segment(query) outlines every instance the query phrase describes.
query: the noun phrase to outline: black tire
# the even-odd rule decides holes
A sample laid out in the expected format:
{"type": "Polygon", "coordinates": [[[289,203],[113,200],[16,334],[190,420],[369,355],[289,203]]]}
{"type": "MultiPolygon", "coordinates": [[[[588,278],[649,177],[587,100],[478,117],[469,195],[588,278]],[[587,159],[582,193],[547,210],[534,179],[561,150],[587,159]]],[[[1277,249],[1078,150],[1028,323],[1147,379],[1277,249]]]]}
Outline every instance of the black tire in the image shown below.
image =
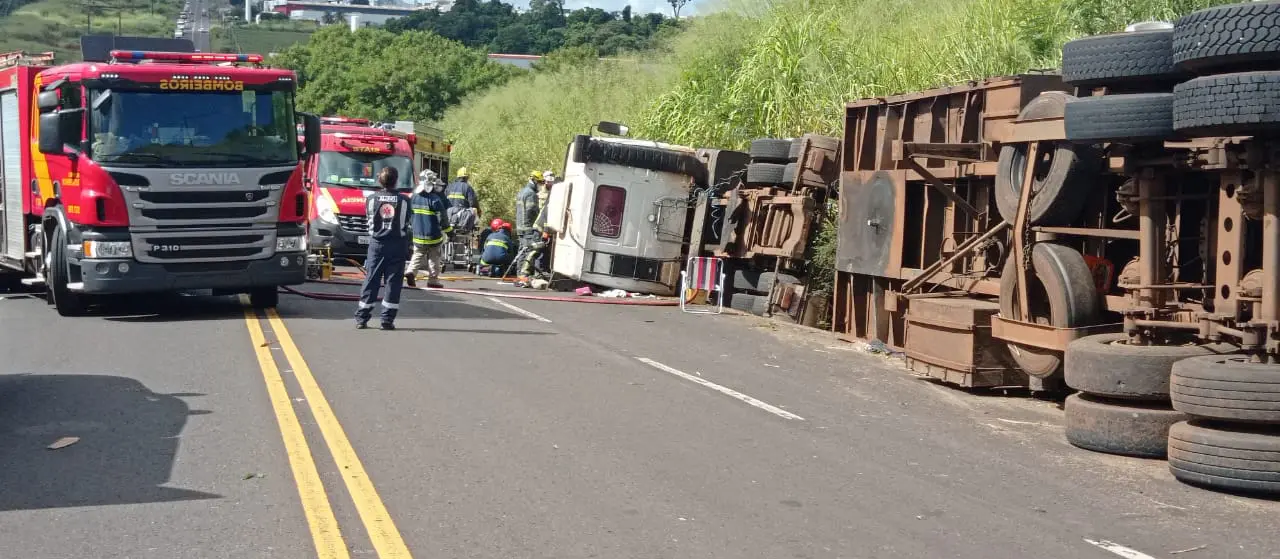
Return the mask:
{"type": "Polygon", "coordinates": [[[767,294],[771,292],[775,284],[779,283],[790,284],[799,283],[799,279],[795,276],[789,274],[773,272],[763,272],[751,270],[736,270],[732,277],[732,289],[739,292],[748,292],[760,294],[767,294]]]}
{"type": "Polygon", "coordinates": [[[769,296],[765,295],[758,295],[740,292],[732,294],[729,303],[730,308],[758,316],[764,316],[768,309],[769,296]]]}
{"type": "MultiPolygon", "coordinates": [[[[1100,303],[1092,275],[1080,252],[1070,248],[1050,243],[1037,243],[1032,248],[1032,270],[1028,270],[1027,279],[1033,290],[1029,309],[1032,315],[1027,321],[1059,327],[1079,327],[1095,324],[1100,303]]],[[[1062,371],[1063,355],[1057,351],[1012,343],[1008,344],[1012,359],[1029,375],[1039,378],[1052,378],[1062,371]]],[[[1016,276],[1016,262],[1011,254],[1002,272],[1000,302],[1001,315],[1016,320],[1022,320],[1018,300],[1020,296],[1016,276]]]]}
{"type": "Polygon", "coordinates": [[[754,140],[751,143],[748,154],[752,162],[775,163],[785,163],[789,161],[789,156],[792,146],[792,140],[763,138],[754,140]]]}
{"type": "Polygon", "coordinates": [[[746,175],[746,184],[750,185],[771,186],[782,184],[783,180],[785,165],[774,163],[752,163],[748,165],[746,175]]]}
{"type": "Polygon", "coordinates": [[[1161,83],[1169,85],[1175,84],[1184,73],[1174,64],[1172,52],[1173,30],[1151,30],[1090,36],[1067,42],[1062,49],[1062,80],[1069,85],[1083,87],[1111,86],[1142,82],[1144,86],[1157,86],[1161,83]]]}
{"type": "Polygon", "coordinates": [[[69,265],[66,258],[66,233],[59,225],[54,232],[50,249],[50,262],[46,277],[50,297],[55,308],[59,315],[69,317],[85,315],[87,308],[87,303],[84,297],[69,290],[69,265]]]}
{"type": "Polygon", "coordinates": [[[1280,365],[1251,363],[1247,356],[1209,356],[1179,361],[1173,365],[1170,391],[1174,408],[1196,417],[1241,422],[1280,424],[1280,365]]]}
{"type": "Polygon", "coordinates": [[[789,149],[787,158],[788,162],[798,162],[801,155],[802,155],[802,151],[804,139],[802,138],[797,138],[791,142],[789,149]]]}
{"type": "Polygon", "coordinates": [[[579,163],[593,162],[611,164],[616,164],[690,176],[699,184],[706,184],[707,170],[705,165],[694,153],[657,147],[631,145],[605,141],[585,135],[577,135],[574,140],[573,161],[579,163]]]}
{"type": "Polygon", "coordinates": [[[1144,94],[1098,96],[1073,99],[1066,104],[1064,122],[1066,137],[1070,141],[1086,143],[1114,142],[1123,143],[1158,142],[1173,136],[1173,93],[1148,93],[1144,94]]]}
{"type": "MultiPolygon", "coordinates": [[[[1044,225],[1067,225],[1078,216],[1094,187],[1101,164],[1101,155],[1094,147],[1063,142],[1041,142],[1038,160],[1032,167],[1035,174],[1032,185],[1033,190],[1028,209],[1028,218],[1031,224],[1044,225]]],[[[1024,175],[1027,170],[1028,144],[1008,144],[1001,148],[995,184],[997,208],[1003,218],[1011,222],[1015,219],[1024,175]]],[[[1066,101],[1075,97],[1062,92],[1044,92],[1025,106],[1019,116],[1019,120],[1064,117],[1066,101]]]]}
{"type": "Polygon", "coordinates": [[[1253,2],[1231,4],[1199,10],[1180,18],[1176,23],[1173,32],[1172,49],[1173,61],[1183,69],[1200,74],[1221,73],[1234,70],[1280,68],[1280,2],[1253,2]]]}
{"type": "Polygon", "coordinates": [[[249,294],[250,303],[253,308],[260,309],[274,308],[278,306],[279,298],[279,292],[277,287],[273,286],[253,289],[249,294]]]}
{"type": "Polygon", "coordinates": [[[1161,458],[1166,457],[1169,428],[1174,424],[1187,419],[1185,415],[1170,408],[1164,403],[1109,400],[1085,394],[1074,394],[1067,397],[1064,404],[1065,435],[1069,443],[1083,449],[1104,453],[1138,457],[1161,458]]]}
{"type": "Polygon", "coordinates": [[[1237,492],[1280,493],[1280,428],[1259,426],[1230,426],[1202,420],[1191,420],[1173,425],[1169,430],[1168,443],[1169,468],[1174,477],[1183,482],[1207,488],[1237,492]]]}
{"type": "Polygon", "coordinates": [[[1235,347],[1226,344],[1159,346],[1128,345],[1129,336],[1123,332],[1083,337],[1072,342],[1065,353],[1064,375],[1066,384],[1071,388],[1091,394],[1113,398],[1167,401],[1170,393],[1170,371],[1178,361],[1193,357],[1233,352],[1235,347]]]}
{"type": "Polygon", "coordinates": [[[796,180],[798,172],[798,164],[793,162],[785,165],[784,168],[782,178],[782,184],[785,186],[790,186],[794,184],[796,180]]]}
{"type": "Polygon", "coordinates": [[[1234,74],[1226,74],[1196,78],[1178,85],[1174,88],[1173,123],[1175,130],[1191,136],[1209,136],[1274,132],[1280,129],[1280,113],[1274,110],[1280,103],[1280,72],[1247,72],[1234,74]]]}

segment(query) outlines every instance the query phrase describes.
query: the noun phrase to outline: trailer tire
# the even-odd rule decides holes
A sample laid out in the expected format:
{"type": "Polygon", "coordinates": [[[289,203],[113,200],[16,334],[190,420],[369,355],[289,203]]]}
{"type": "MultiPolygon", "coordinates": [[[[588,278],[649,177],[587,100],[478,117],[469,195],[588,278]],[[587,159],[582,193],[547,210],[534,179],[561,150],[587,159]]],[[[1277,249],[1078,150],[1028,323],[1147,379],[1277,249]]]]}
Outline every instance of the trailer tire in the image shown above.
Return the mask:
{"type": "Polygon", "coordinates": [[[1129,345],[1129,335],[1122,333],[1110,333],[1079,338],[1070,344],[1065,354],[1064,373],[1066,384],[1073,389],[1099,396],[1135,400],[1168,400],[1170,392],[1170,373],[1176,362],[1193,357],[1233,352],[1235,347],[1226,344],[1159,346],[1129,345]]]}
{"type": "Polygon", "coordinates": [[[1280,59],[1280,2],[1254,2],[1229,4],[1195,11],[1177,20],[1173,31],[1172,48],[1173,60],[1183,69],[1201,74],[1220,73],[1243,69],[1280,69],[1276,61],[1280,59]]]}
{"type": "Polygon", "coordinates": [[[788,162],[793,143],[791,140],[783,139],[761,138],[752,141],[749,150],[748,154],[752,162],[771,163],[784,163],[788,162]]]}
{"type": "Polygon", "coordinates": [[[1094,96],[1072,99],[1066,104],[1064,126],[1067,139],[1074,142],[1087,143],[1116,142],[1123,143],[1156,142],[1162,141],[1174,135],[1173,118],[1173,93],[1148,93],[1143,94],[1094,96]]]}
{"type": "Polygon", "coordinates": [[[54,231],[50,251],[49,267],[46,277],[48,284],[48,291],[53,304],[59,315],[67,317],[81,316],[87,311],[87,302],[82,295],[71,292],[68,286],[70,280],[69,265],[66,258],[66,232],[61,226],[57,226],[54,231]]]}
{"type": "Polygon", "coordinates": [[[699,184],[706,184],[707,172],[705,164],[692,153],[658,147],[632,145],[601,141],[586,135],[577,135],[574,140],[573,161],[579,163],[591,162],[621,165],[690,176],[699,184]]]}
{"type": "Polygon", "coordinates": [[[785,165],[783,171],[781,184],[788,187],[794,184],[796,180],[798,172],[798,164],[793,162],[785,165]]]}
{"type": "Polygon", "coordinates": [[[1064,418],[1066,439],[1072,445],[1091,451],[1135,457],[1162,458],[1166,456],[1170,425],[1188,419],[1185,415],[1168,407],[1168,403],[1121,401],[1113,401],[1085,394],[1072,394],[1064,401],[1064,418]]]}
{"type": "Polygon", "coordinates": [[[729,306],[734,309],[757,316],[764,316],[767,312],[769,304],[769,297],[766,295],[758,295],[741,292],[736,292],[730,297],[729,306]]]}
{"type": "Polygon", "coordinates": [[[1081,87],[1111,86],[1138,82],[1155,87],[1176,83],[1183,73],[1173,61],[1173,30],[1156,30],[1114,33],[1085,37],[1065,43],[1062,49],[1062,80],[1069,85],[1081,87]]]}
{"type": "Polygon", "coordinates": [[[733,275],[731,288],[739,292],[748,292],[760,294],[767,294],[772,292],[774,286],[778,283],[791,284],[800,283],[799,279],[793,275],[775,272],[763,272],[751,270],[736,270],[733,275]]]}
{"type": "Polygon", "coordinates": [[[1174,87],[1173,122],[1175,130],[1193,136],[1214,136],[1273,131],[1280,129],[1280,113],[1273,109],[1280,104],[1280,71],[1267,72],[1250,72],[1207,76],[1193,79],[1174,87]]]}
{"type": "Polygon", "coordinates": [[[1174,477],[1185,483],[1212,489],[1254,493],[1280,493],[1280,428],[1261,426],[1226,425],[1203,420],[1190,420],[1175,424],[1169,429],[1168,444],[1169,468],[1174,477]]]}
{"type": "MultiPolygon", "coordinates": [[[[1059,327],[1080,327],[1094,324],[1097,316],[1098,296],[1092,274],[1080,253],[1069,247],[1048,243],[1037,243],[1032,248],[1032,270],[1028,270],[1027,277],[1035,295],[1030,301],[1029,310],[1032,315],[1027,321],[1059,327]]],[[[1008,346],[1012,358],[1027,375],[1039,378],[1055,377],[1062,370],[1063,356],[1061,352],[1009,342],[1008,346]]],[[[1017,284],[1015,262],[1012,254],[1007,259],[1000,279],[1000,315],[1013,320],[1022,320],[1019,302],[1020,293],[1017,284]]]]}
{"type": "MultiPolygon", "coordinates": [[[[1032,184],[1032,196],[1029,202],[1028,219],[1031,224],[1044,225],[1064,225],[1074,220],[1085,204],[1096,182],[1101,159],[1100,154],[1091,146],[1063,142],[1042,142],[1038,160],[1031,170],[1035,175],[1032,184]]],[[[1016,216],[1024,174],[1027,170],[1028,144],[1005,144],[1001,149],[995,181],[995,192],[998,212],[1004,219],[1013,222],[1016,216]]],[[[1066,102],[1075,97],[1063,92],[1050,91],[1043,93],[1025,106],[1019,115],[1018,120],[1064,117],[1066,102]]]]}
{"type": "Polygon", "coordinates": [[[250,304],[253,308],[260,309],[266,309],[278,307],[279,297],[279,291],[277,287],[273,286],[271,287],[256,288],[249,293],[250,304]]]}
{"type": "Polygon", "coordinates": [[[788,162],[798,162],[802,154],[804,142],[804,138],[797,138],[791,142],[787,158],[788,162]]]}
{"type": "Polygon", "coordinates": [[[1170,393],[1174,408],[1193,416],[1209,419],[1266,424],[1280,424],[1280,365],[1251,363],[1247,356],[1206,356],[1179,361],[1173,365],[1170,386],[1170,393]]]}
{"type": "Polygon", "coordinates": [[[752,163],[747,166],[746,179],[746,184],[757,186],[775,186],[783,183],[785,165],[774,163],[752,163]]]}

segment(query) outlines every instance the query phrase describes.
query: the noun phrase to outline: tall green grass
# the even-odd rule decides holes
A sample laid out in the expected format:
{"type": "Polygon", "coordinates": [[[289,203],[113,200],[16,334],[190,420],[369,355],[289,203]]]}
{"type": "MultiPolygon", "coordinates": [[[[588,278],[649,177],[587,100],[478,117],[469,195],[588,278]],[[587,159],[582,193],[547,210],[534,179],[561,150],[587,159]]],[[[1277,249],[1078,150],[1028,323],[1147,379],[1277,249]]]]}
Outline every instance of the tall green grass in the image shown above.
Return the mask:
{"type": "Polygon", "coordinates": [[[112,0],[109,6],[100,1],[90,2],[96,8],[86,9],[86,3],[80,0],[44,0],[21,7],[8,17],[0,18],[0,52],[23,50],[31,52],[54,51],[59,62],[80,60],[79,39],[88,29],[94,34],[117,34],[139,36],[172,37],[176,24],[176,19],[182,5],[182,0],[112,0]]]}

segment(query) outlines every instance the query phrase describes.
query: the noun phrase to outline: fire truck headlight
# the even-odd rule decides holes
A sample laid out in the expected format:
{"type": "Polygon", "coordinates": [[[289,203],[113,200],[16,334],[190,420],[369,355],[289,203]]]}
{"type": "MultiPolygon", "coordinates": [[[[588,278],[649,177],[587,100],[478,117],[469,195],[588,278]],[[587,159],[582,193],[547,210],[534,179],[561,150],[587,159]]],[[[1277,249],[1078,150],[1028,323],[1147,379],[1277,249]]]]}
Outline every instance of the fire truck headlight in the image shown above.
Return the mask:
{"type": "Polygon", "coordinates": [[[292,252],[305,251],[307,248],[306,236],[291,236],[289,237],[278,237],[277,242],[277,252],[292,252]]]}
{"type": "Polygon", "coordinates": [[[107,242],[106,241],[83,241],[82,247],[85,257],[90,259],[109,258],[132,258],[132,254],[131,243],[126,241],[121,242],[117,241],[107,242]]]}
{"type": "Polygon", "coordinates": [[[338,225],[336,213],[337,208],[333,201],[326,196],[321,196],[316,199],[317,207],[317,213],[321,221],[333,225],[338,225]]]}

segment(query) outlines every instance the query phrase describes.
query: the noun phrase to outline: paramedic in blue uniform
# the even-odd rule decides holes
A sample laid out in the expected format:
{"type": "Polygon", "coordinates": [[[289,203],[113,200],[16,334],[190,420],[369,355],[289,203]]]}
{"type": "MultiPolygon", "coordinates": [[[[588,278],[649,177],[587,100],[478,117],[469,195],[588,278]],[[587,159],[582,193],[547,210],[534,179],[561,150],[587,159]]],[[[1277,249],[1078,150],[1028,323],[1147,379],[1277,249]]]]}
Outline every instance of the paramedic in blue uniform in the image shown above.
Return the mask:
{"type": "Polygon", "coordinates": [[[366,276],[362,288],[360,301],[355,315],[357,329],[366,328],[381,285],[385,280],[387,291],[382,301],[381,326],[383,330],[395,330],[394,322],[398,312],[406,259],[409,251],[411,206],[409,201],[397,192],[398,173],[394,167],[384,167],[376,177],[383,190],[366,197],[366,214],[368,221],[370,240],[366,262],[366,276]]]}
{"type": "Polygon", "coordinates": [[[511,225],[498,218],[494,218],[490,224],[491,231],[485,239],[480,263],[483,268],[487,268],[489,277],[498,277],[502,275],[513,259],[512,249],[512,240],[510,234],[511,225]]]}

